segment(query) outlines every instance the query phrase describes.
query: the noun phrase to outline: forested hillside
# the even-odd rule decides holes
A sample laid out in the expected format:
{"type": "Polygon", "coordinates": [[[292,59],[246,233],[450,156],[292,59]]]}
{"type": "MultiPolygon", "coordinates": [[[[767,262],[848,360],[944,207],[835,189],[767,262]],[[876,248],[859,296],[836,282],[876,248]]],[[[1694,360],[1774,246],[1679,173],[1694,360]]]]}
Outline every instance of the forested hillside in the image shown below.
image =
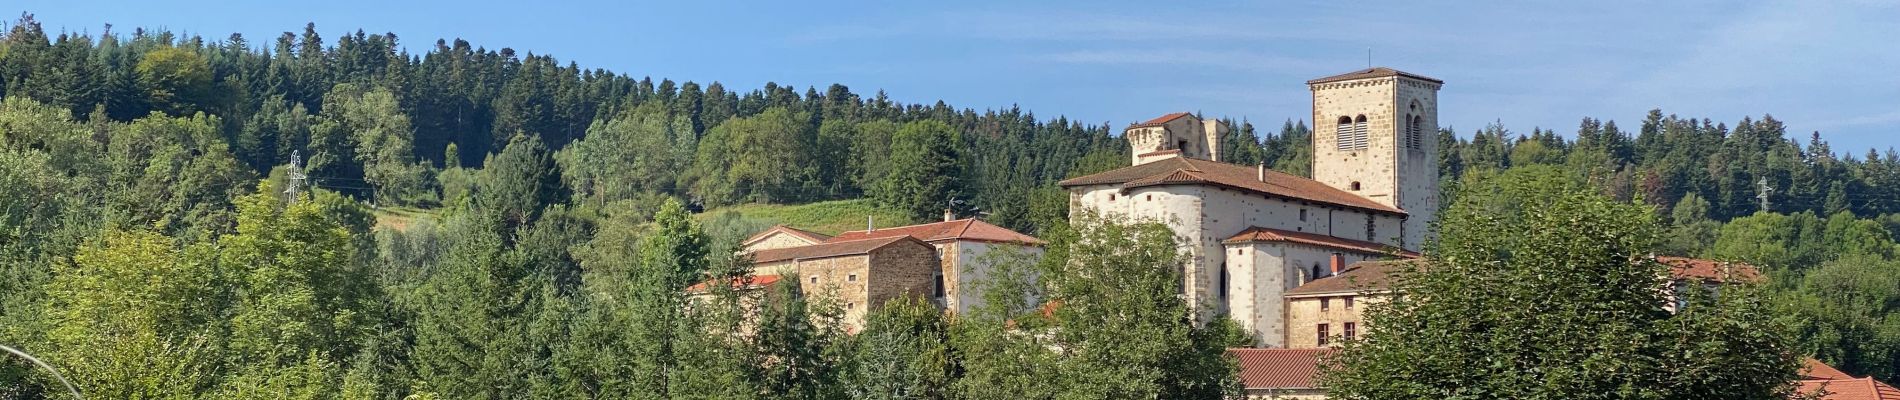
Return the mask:
{"type": "MultiPolygon", "coordinates": [[[[688,212],[754,203],[792,204],[865,198],[885,211],[925,221],[947,207],[1022,231],[1055,239],[1112,233],[1158,237],[1140,227],[1070,228],[1067,197],[1055,180],[1126,165],[1129,151],[1116,125],[1067,120],[1013,108],[984,111],[856,93],[842,84],[748,88],[648,78],[453,39],[420,46],[360,31],[327,39],[313,25],[261,43],[235,35],[220,40],[143,30],[85,35],[48,33],[26,14],[0,40],[0,341],[67,361],[73,375],[120,397],[265,397],[299,391],[376,399],[437,392],[451,398],[507,398],[579,393],[604,397],[667,396],[639,390],[749,390],[830,399],[843,382],[912,382],[915,390],[1009,399],[1033,368],[1067,371],[1075,382],[1100,382],[1114,370],[1133,392],[1175,397],[1223,391],[1221,376],[1155,375],[1166,367],[1214,371],[1218,327],[1154,331],[1139,351],[1169,364],[1137,365],[1054,357],[1001,331],[1029,307],[1001,310],[963,326],[900,310],[881,317],[890,341],[874,347],[799,321],[827,312],[824,305],[788,301],[760,310],[681,310],[680,288],[700,278],[741,274],[730,243],[763,226],[738,212],[687,218],[688,212]],[[739,339],[699,337],[740,312],[762,312],[779,322],[739,339]],[[436,210],[402,230],[374,230],[373,208],[394,206],[436,210]],[[289,199],[283,171],[295,153],[304,157],[311,190],[289,199]],[[911,369],[899,379],[872,363],[896,359],[911,369]]],[[[1467,135],[1444,128],[1438,136],[1447,205],[1465,189],[1516,166],[1555,165],[1609,198],[1646,204],[1666,226],[1660,252],[1748,261],[1768,269],[1778,317],[1795,328],[1803,349],[1851,372],[1900,378],[1900,245],[1900,153],[1833,150],[1817,132],[1792,141],[1783,123],[1768,116],[1724,123],[1651,111],[1628,131],[1607,120],[1585,117],[1574,133],[1535,128],[1525,135],[1494,124],[1467,135]]],[[[1240,119],[1224,144],[1231,161],[1310,175],[1310,128],[1291,119],[1265,130],[1240,119]]],[[[39,396],[57,387],[15,359],[0,362],[0,398],[39,396]]],[[[1184,308],[1157,286],[1153,292],[1087,293],[1171,313],[1184,308]]],[[[1107,346],[1118,325],[1051,338],[1073,346],[1107,346]]],[[[1134,260],[1092,259],[1103,265],[1171,264],[1151,256],[1134,260]]],[[[1041,396],[1096,397],[1080,385],[1041,396]]],[[[1158,286],[1170,276],[1124,277],[1158,286]]],[[[1090,321],[1099,316],[1063,314],[1056,320],[1090,321]]]]}

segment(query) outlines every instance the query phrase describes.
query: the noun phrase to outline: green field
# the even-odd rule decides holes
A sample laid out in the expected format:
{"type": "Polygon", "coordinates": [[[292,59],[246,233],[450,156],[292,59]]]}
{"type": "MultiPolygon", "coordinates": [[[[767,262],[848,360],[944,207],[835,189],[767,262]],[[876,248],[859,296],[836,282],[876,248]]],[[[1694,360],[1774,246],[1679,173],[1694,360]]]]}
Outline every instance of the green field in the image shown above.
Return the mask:
{"type": "Polygon", "coordinates": [[[855,199],[820,202],[794,205],[770,204],[747,204],[709,209],[698,216],[702,221],[716,217],[728,212],[738,212],[745,220],[759,222],[766,226],[781,224],[830,235],[850,230],[864,230],[867,224],[867,216],[873,218],[878,227],[888,227],[907,225],[914,223],[904,212],[877,207],[869,199],[855,199]]]}
{"type": "Polygon", "coordinates": [[[407,230],[411,225],[419,220],[430,220],[436,217],[437,211],[432,209],[422,209],[406,207],[383,207],[373,211],[376,221],[376,229],[393,229],[399,231],[407,230]]]}

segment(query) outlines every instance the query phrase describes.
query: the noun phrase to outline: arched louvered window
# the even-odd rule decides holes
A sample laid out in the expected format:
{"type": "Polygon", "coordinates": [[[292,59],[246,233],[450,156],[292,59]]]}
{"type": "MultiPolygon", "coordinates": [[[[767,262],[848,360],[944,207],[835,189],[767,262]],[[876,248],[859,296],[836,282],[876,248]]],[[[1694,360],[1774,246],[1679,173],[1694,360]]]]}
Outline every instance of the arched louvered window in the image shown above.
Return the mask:
{"type": "Polygon", "coordinates": [[[1367,148],[1367,119],[1365,115],[1359,115],[1355,118],[1341,116],[1336,131],[1337,138],[1336,149],[1345,151],[1360,150],[1367,148]]]}
{"type": "Polygon", "coordinates": [[[1422,116],[1415,115],[1410,118],[1407,129],[1408,133],[1407,136],[1406,147],[1410,149],[1422,149],[1422,144],[1424,140],[1424,135],[1422,127],[1423,123],[1422,116]]]}
{"type": "Polygon", "coordinates": [[[1350,150],[1349,143],[1353,130],[1353,121],[1351,117],[1347,116],[1340,116],[1337,123],[1335,135],[1336,148],[1339,150],[1350,150]]]}

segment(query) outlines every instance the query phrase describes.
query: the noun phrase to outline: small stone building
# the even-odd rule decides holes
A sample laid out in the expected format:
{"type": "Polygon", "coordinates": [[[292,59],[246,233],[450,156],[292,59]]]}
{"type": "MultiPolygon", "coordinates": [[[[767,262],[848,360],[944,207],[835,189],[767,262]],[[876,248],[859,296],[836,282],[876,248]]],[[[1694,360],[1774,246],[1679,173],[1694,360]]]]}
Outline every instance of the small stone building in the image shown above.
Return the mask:
{"type": "Polygon", "coordinates": [[[947,217],[943,222],[887,228],[843,232],[831,240],[850,240],[906,236],[929,243],[935,248],[939,265],[931,298],[939,305],[952,312],[965,314],[971,308],[982,304],[982,294],[976,288],[985,278],[993,263],[1003,261],[997,258],[1015,256],[1040,257],[1042,240],[976,219],[954,219],[947,217]]]}
{"type": "Polygon", "coordinates": [[[861,328],[867,312],[888,301],[905,296],[928,297],[939,269],[935,249],[930,245],[909,236],[898,236],[853,240],[838,240],[812,245],[757,250],[750,253],[754,264],[753,275],[796,276],[802,294],[809,296],[827,296],[837,301],[842,308],[845,330],[854,332],[861,328]]]}

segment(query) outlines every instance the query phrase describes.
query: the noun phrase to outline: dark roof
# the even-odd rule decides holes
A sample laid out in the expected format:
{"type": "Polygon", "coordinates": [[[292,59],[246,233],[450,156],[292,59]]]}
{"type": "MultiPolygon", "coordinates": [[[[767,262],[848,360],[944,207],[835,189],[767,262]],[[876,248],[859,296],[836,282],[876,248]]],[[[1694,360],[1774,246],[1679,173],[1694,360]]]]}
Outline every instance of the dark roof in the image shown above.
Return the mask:
{"type": "Polygon", "coordinates": [[[1119,184],[1126,188],[1179,184],[1213,184],[1246,191],[1390,214],[1405,215],[1403,211],[1310,179],[1271,170],[1265,170],[1266,180],[1261,181],[1258,166],[1248,166],[1184,157],[1175,157],[1065,180],[1058,183],[1064,187],[1109,184],[1119,184]]]}
{"type": "Polygon", "coordinates": [[[830,242],[812,245],[775,249],[760,250],[752,254],[754,263],[767,263],[791,260],[821,258],[867,254],[873,251],[901,241],[917,241],[907,235],[892,237],[830,242]]]}
{"type": "Polygon", "coordinates": [[[1417,262],[1417,258],[1412,260],[1364,261],[1352,264],[1335,275],[1314,280],[1285,292],[1286,296],[1344,293],[1379,292],[1390,290],[1391,273],[1403,264],[1417,262]]]}
{"type": "Polygon", "coordinates": [[[1149,127],[1162,125],[1173,120],[1190,115],[1190,113],[1184,112],[1177,112],[1168,114],[1137,124],[1132,125],[1131,127],[1149,127]]]}
{"type": "Polygon", "coordinates": [[[908,236],[927,242],[962,240],[1004,243],[1019,243],[1036,245],[1044,243],[1042,240],[973,218],[959,220],[879,229],[864,231],[846,231],[830,239],[829,242],[908,236]]]}
{"type": "Polygon", "coordinates": [[[1317,376],[1320,371],[1320,363],[1335,351],[1330,348],[1286,349],[1282,348],[1263,349],[1246,348],[1231,348],[1226,351],[1238,359],[1240,366],[1240,377],[1246,389],[1309,389],[1318,387],[1317,376]]]}
{"type": "Polygon", "coordinates": [[[1258,227],[1251,227],[1223,241],[1227,244],[1234,244],[1256,242],[1290,242],[1342,250],[1354,251],[1363,253],[1388,254],[1409,258],[1416,257],[1417,253],[1380,243],[1361,240],[1341,238],[1322,234],[1258,227]]]}
{"type": "MultiPolygon", "coordinates": [[[[737,290],[750,290],[768,287],[777,283],[781,280],[781,276],[777,275],[753,275],[744,277],[732,278],[730,284],[732,289],[737,290]]],[[[689,286],[686,290],[689,293],[704,293],[714,281],[709,279],[689,286]]]]}
{"type": "Polygon", "coordinates": [[[1376,67],[1325,77],[1319,78],[1307,81],[1307,84],[1317,84],[1362,79],[1400,76],[1442,84],[1444,82],[1437,79],[1396,70],[1391,68],[1383,67],[1376,67]]]}
{"type": "Polygon", "coordinates": [[[768,236],[773,233],[784,233],[805,239],[813,243],[820,243],[829,240],[831,236],[792,227],[780,224],[781,225],[775,225],[752,236],[743,241],[742,244],[751,244],[768,236]]]}
{"type": "Polygon", "coordinates": [[[1748,264],[1682,257],[1664,256],[1657,256],[1656,260],[1670,267],[1671,278],[1679,280],[1696,280],[1705,282],[1728,283],[1761,282],[1763,278],[1757,268],[1748,264]]]}

